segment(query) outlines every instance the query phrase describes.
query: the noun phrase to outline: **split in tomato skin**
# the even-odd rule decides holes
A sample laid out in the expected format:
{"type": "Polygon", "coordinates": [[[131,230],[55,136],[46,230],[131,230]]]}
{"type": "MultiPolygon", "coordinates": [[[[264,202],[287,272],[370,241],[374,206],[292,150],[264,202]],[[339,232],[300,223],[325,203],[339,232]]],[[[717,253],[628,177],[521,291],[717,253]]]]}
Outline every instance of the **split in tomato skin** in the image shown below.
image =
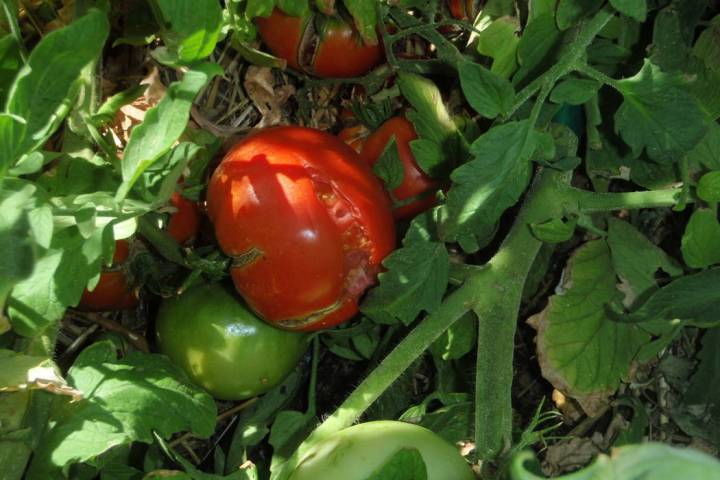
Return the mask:
{"type": "Polygon", "coordinates": [[[382,62],[384,55],[382,47],[379,43],[374,45],[364,43],[352,25],[337,17],[327,17],[322,31],[314,34],[317,38],[312,37],[308,28],[312,28],[313,16],[296,17],[290,16],[276,8],[268,18],[257,17],[256,22],[261,38],[273,54],[285,60],[290,67],[303,72],[325,78],[347,78],[363,75],[382,62]]]}
{"type": "Polygon", "coordinates": [[[361,152],[367,136],[369,133],[366,127],[362,125],[344,127],[338,134],[338,138],[359,153],[361,152]]]}
{"type": "Polygon", "coordinates": [[[432,192],[439,188],[439,184],[422,171],[416,162],[409,143],[416,139],[417,135],[411,122],[403,117],[397,116],[386,121],[375,131],[365,139],[360,155],[365,162],[372,167],[379,159],[393,135],[398,149],[399,158],[402,165],[404,174],[402,183],[392,191],[393,197],[404,205],[394,208],[393,213],[396,218],[401,219],[411,218],[435,205],[436,199],[432,192]]]}
{"type": "Polygon", "coordinates": [[[330,134],[305,127],[285,126],[261,130],[237,143],[224,158],[209,182],[207,199],[208,211],[221,249],[235,260],[230,272],[236,288],[253,310],[268,322],[289,329],[310,331],[331,327],[349,319],[357,312],[359,299],[367,287],[374,283],[383,258],[394,249],[395,235],[389,199],[378,180],[352,149],[330,134]]]}
{"type": "Polygon", "coordinates": [[[170,204],[176,208],[176,212],[171,215],[167,227],[168,233],[181,245],[191,242],[198,234],[200,222],[200,212],[197,204],[188,199],[184,198],[180,193],[174,192],[171,197],[170,204]]]}
{"type": "Polygon", "coordinates": [[[186,372],[190,378],[216,398],[222,400],[241,400],[265,393],[282,382],[294,369],[306,349],[307,338],[304,334],[282,330],[265,323],[254,315],[233,292],[219,284],[193,286],[178,297],[165,300],[160,307],[156,323],[156,334],[160,351],[186,372]]]}
{"type": "Polygon", "coordinates": [[[115,251],[113,257],[113,266],[108,269],[103,269],[96,287],[91,291],[85,289],[78,305],[78,309],[86,311],[128,310],[136,307],[139,301],[136,291],[127,281],[126,273],[123,269],[123,263],[129,258],[129,243],[125,240],[117,240],[115,246],[115,251]]]}
{"type": "Polygon", "coordinates": [[[289,480],[364,480],[371,477],[398,453],[401,449],[417,449],[426,467],[427,480],[474,480],[475,476],[470,467],[455,447],[433,432],[417,425],[396,421],[373,421],[355,425],[328,436],[316,444],[307,452],[291,475],[289,480]]]}

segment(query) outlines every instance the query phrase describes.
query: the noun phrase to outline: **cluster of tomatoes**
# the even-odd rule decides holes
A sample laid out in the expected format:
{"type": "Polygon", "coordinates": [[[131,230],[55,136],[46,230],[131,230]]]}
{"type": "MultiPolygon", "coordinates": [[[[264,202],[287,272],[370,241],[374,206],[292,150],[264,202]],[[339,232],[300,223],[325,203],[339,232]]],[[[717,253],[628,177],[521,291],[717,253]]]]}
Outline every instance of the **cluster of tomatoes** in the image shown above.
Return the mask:
{"type": "MultiPolygon", "coordinates": [[[[157,343],[160,349],[194,381],[220,400],[239,400],[262,394],[282,382],[297,364],[306,349],[308,332],[332,327],[355,317],[362,294],[375,283],[383,260],[395,247],[395,220],[406,220],[433,206],[439,183],[426,175],[414,159],[410,143],[418,137],[412,124],[401,115],[388,119],[372,132],[360,124],[347,127],[337,135],[299,126],[272,127],[257,131],[235,144],[220,161],[210,179],[206,196],[207,213],[222,251],[232,259],[230,273],[235,289],[216,284],[196,286],[161,304],[156,322],[157,343]],[[393,140],[404,173],[401,184],[388,192],[372,170],[393,140]]],[[[382,46],[363,43],[352,25],[339,17],[327,17],[318,33],[311,14],[294,18],[276,9],[269,17],[255,19],[262,39],[268,48],[299,72],[324,77],[348,77],[362,75],[383,61],[382,46]]],[[[327,477],[327,453],[342,448],[343,442],[366,443],[366,449],[373,449],[379,435],[403,448],[418,448],[428,467],[429,479],[455,472],[453,478],[473,478],[467,466],[452,447],[427,430],[397,422],[374,422],[349,429],[326,440],[294,473],[295,480],[335,478],[348,471],[348,465],[327,477]]],[[[104,269],[93,291],[85,290],[78,308],[97,311],[133,309],[138,303],[138,288],[127,278],[130,242],[117,240],[111,268],[104,269]]],[[[176,191],[169,201],[175,210],[164,228],[179,244],[190,246],[198,233],[202,208],[176,191]]],[[[448,2],[449,11],[458,19],[469,19],[473,1],[455,0],[448,2]]],[[[375,467],[382,466],[392,452],[385,449],[374,453],[375,467]]],[[[350,472],[368,472],[369,465],[350,466],[350,472]]]]}

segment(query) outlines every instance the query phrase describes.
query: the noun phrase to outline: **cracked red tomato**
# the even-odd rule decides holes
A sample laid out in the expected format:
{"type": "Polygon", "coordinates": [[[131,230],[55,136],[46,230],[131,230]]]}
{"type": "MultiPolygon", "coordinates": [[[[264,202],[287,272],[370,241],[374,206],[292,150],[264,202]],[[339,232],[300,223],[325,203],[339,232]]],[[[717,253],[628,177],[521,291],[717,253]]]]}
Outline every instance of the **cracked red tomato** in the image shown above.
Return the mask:
{"type": "Polygon", "coordinates": [[[294,125],[264,129],[247,137],[235,145],[218,166],[209,183],[207,201],[209,216],[214,225],[216,236],[223,251],[234,259],[231,274],[236,288],[250,306],[265,320],[283,328],[308,331],[331,327],[349,319],[357,312],[359,299],[368,286],[374,283],[383,259],[394,248],[395,236],[390,203],[380,183],[352,149],[330,134],[294,125]]]}
{"type": "Polygon", "coordinates": [[[78,308],[82,310],[93,311],[125,310],[134,308],[138,303],[137,293],[133,287],[129,285],[123,265],[129,257],[129,243],[125,240],[117,240],[115,244],[115,251],[113,257],[113,265],[109,268],[104,268],[97,285],[92,291],[86,289],[83,293],[78,308]]]}
{"type": "Polygon", "coordinates": [[[395,217],[400,219],[411,218],[421,212],[433,206],[436,201],[434,192],[440,185],[423,172],[416,162],[409,143],[416,139],[417,135],[411,122],[399,116],[391,118],[385,122],[365,139],[360,152],[361,158],[372,167],[379,159],[391,138],[395,137],[400,161],[403,167],[403,182],[391,192],[396,204],[393,213],[395,217]]]}
{"type": "Polygon", "coordinates": [[[365,44],[354,27],[339,17],[322,16],[322,21],[317,21],[312,14],[301,17],[290,16],[275,8],[268,18],[258,17],[256,21],[261,38],[274,55],[286,60],[289,66],[309,74],[324,77],[348,78],[365,74],[383,60],[383,52],[381,44],[365,44]],[[319,31],[315,31],[316,25],[320,25],[319,31]]]}

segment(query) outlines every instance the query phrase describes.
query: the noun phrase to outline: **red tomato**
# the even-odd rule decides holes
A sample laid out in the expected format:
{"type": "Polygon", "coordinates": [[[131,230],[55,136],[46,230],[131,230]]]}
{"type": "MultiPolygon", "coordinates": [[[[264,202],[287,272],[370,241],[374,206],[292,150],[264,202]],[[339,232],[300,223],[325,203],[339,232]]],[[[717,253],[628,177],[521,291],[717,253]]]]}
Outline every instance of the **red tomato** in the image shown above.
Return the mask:
{"type": "Polygon", "coordinates": [[[383,60],[383,51],[380,44],[372,45],[363,43],[354,27],[338,17],[328,17],[318,38],[312,38],[307,34],[307,28],[314,28],[313,16],[293,17],[276,8],[268,18],[257,17],[256,21],[261,38],[274,55],[286,60],[290,67],[318,76],[345,78],[363,75],[383,60]]]}
{"type": "Polygon", "coordinates": [[[410,142],[417,138],[413,125],[403,117],[393,117],[385,122],[375,131],[366,138],[360,154],[361,158],[372,167],[378,160],[392,137],[395,137],[400,160],[403,166],[404,174],[403,183],[391,192],[396,200],[403,203],[417,197],[417,199],[394,209],[393,213],[396,218],[410,218],[433,206],[436,200],[432,192],[439,187],[438,183],[425,174],[417,164],[410,148],[410,142]]]}
{"type": "Polygon", "coordinates": [[[129,256],[129,243],[124,240],[117,240],[113,257],[113,267],[103,270],[97,285],[92,291],[84,290],[78,308],[82,310],[93,311],[126,310],[134,308],[138,303],[138,297],[132,286],[128,285],[127,279],[122,265],[129,256]]]}
{"type": "Polygon", "coordinates": [[[180,245],[185,244],[194,239],[198,233],[200,221],[200,213],[197,204],[185,198],[179,192],[174,192],[171,197],[170,202],[177,210],[170,218],[167,227],[168,232],[180,245]]]}
{"type": "Polygon", "coordinates": [[[448,0],[448,6],[452,16],[456,19],[461,20],[465,20],[470,21],[474,20],[475,16],[475,11],[474,0],[448,0]]]}
{"type": "Polygon", "coordinates": [[[236,259],[230,271],[236,288],[250,306],[265,320],[283,328],[308,331],[331,327],[349,319],[357,312],[359,299],[367,287],[374,283],[383,259],[394,248],[395,236],[390,203],[380,183],[352,149],[330,134],[298,126],[267,128],[247,137],[234,146],[215,171],[209,183],[207,202],[209,216],[214,225],[216,236],[223,251],[236,259]]]}

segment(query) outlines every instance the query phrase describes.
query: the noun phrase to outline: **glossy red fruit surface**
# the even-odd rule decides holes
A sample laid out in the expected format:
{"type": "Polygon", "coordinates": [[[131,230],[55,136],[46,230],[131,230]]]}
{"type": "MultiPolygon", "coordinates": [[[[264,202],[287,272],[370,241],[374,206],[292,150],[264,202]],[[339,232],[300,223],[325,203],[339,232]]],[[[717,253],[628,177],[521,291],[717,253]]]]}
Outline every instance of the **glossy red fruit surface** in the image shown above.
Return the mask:
{"type": "Polygon", "coordinates": [[[126,275],[121,265],[129,258],[129,243],[123,239],[116,242],[112,268],[104,269],[96,286],[92,291],[85,289],[78,305],[78,309],[89,311],[100,311],[123,310],[131,309],[137,306],[139,300],[134,288],[128,284],[126,275]]]}
{"type": "Polygon", "coordinates": [[[258,17],[256,21],[259,33],[263,41],[274,55],[284,59],[290,67],[316,76],[345,78],[363,75],[383,61],[383,48],[379,43],[374,45],[364,43],[352,25],[337,17],[326,17],[321,32],[313,32],[314,21],[312,16],[298,17],[289,16],[276,8],[268,18],[258,17]]]}
{"type": "Polygon", "coordinates": [[[222,250],[235,259],[231,273],[236,288],[254,310],[267,321],[287,329],[312,330],[331,327],[349,319],[357,312],[359,299],[368,286],[374,283],[382,260],[394,247],[395,235],[389,199],[378,180],[352,149],[330,134],[305,127],[285,126],[265,129],[247,137],[234,146],[222,161],[210,180],[207,199],[209,215],[222,250]]]}

